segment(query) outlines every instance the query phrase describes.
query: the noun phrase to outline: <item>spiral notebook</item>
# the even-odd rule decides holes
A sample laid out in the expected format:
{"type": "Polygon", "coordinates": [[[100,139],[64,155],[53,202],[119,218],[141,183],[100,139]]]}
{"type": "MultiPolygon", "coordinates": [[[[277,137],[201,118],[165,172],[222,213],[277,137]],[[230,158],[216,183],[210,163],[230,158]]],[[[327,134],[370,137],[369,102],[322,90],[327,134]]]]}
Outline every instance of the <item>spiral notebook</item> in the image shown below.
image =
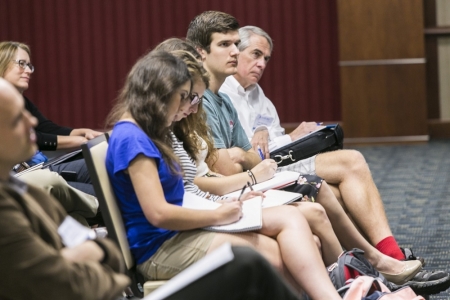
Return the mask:
{"type": "MultiPolygon", "coordinates": [[[[233,233],[257,230],[262,228],[262,197],[256,197],[251,199],[244,201],[242,207],[243,215],[241,219],[234,223],[224,225],[210,226],[202,228],[209,231],[233,233]]],[[[191,193],[185,192],[183,200],[183,207],[192,209],[207,210],[214,210],[221,206],[222,204],[210,201],[191,193]]]]}
{"type": "MultiPolygon", "coordinates": [[[[264,192],[270,189],[279,189],[296,183],[300,175],[300,173],[292,171],[283,171],[281,172],[275,173],[274,177],[266,181],[253,185],[252,188],[256,191],[260,191],[264,192]]],[[[239,197],[240,189],[236,191],[232,192],[223,196],[230,197],[239,197]]]]}
{"type": "Polygon", "coordinates": [[[262,206],[264,208],[272,207],[282,205],[288,204],[301,199],[303,196],[301,193],[291,192],[281,190],[277,190],[271,189],[264,192],[265,198],[263,199],[262,206]]]}

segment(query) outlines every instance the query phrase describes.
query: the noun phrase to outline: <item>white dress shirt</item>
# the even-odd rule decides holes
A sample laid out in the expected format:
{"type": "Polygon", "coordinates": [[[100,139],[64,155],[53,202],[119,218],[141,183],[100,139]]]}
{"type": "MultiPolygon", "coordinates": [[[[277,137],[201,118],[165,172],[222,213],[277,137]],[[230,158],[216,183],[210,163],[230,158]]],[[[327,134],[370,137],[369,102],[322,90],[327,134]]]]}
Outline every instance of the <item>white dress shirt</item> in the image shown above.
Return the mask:
{"type": "Polygon", "coordinates": [[[268,129],[269,133],[269,152],[288,144],[292,142],[290,136],[285,134],[285,129],[281,127],[279,118],[275,107],[271,101],[265,96],[263,91],[258,84],[252,85],[245,90],[233,76],[228,76],[219,91],[228,95],[237,111],[240,122],[245,131],[250,141],[256,131],[268,129]]]}

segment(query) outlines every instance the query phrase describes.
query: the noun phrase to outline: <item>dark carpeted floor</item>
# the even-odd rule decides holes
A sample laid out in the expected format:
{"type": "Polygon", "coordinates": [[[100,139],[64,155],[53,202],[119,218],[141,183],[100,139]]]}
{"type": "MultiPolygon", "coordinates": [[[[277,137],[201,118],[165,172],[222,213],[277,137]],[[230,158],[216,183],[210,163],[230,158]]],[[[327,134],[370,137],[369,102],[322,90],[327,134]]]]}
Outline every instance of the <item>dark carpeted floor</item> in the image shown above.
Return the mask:
{"type": "MultiPolygon", "coordinates": [[[[450,271],[450,140],[437,140],[421,145],[385,146],[351,147],[363,153],[370,167],[375,182],[380,192],[391,228],[400,245],[406,247],[413,247],[415,254],[425,258],[427,264],[425,269],[434,270],[438,269],[450,271]]],[[[450,299],[450,290],[433,296],[429,299],[450,299]]]]}

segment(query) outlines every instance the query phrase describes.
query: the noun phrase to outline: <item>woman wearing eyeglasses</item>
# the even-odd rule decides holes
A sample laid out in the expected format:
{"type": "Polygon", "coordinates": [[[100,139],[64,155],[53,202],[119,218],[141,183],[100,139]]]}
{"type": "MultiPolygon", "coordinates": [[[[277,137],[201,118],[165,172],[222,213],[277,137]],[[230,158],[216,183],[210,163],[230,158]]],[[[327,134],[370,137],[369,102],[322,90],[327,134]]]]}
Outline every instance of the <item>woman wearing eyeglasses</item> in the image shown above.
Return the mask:
{"type": "MultiPolygon", "coordinates": [[[[36,128],[37,139],[37,143],[40,150],[53,150],[77,148],[86,141],[104,133],[85,128],[74,129],[57,125],[43,116],[32,102],[28,98],[24,96],[26,108],[38,119],[38,124],[36,128]]],[[[22,94],[28,89],[31,76],[35,69],[30,60],[31,53],[29,47],[22,43],[8,41],[0,43],[0,76],[7,80],[16,87],[18,91],[22,94]]]]}
{"type": "MultiPolygon", "coordinates": [[[[88,171],[83,160],[79,159],[68,163],[58,165],[54,167],[50,167],[51,173],[48,169],[44,170],[36,170],[25,174],[19,177],[28,183],[36,184],[51,192],[53,196],[59,200],[68,213],[69,213],[82,223],[87,225],[85,218],[91,218],[95,216],[98,208],[98,203],[94,196],[94,192],[90,180],[88,171]],[[70,183],[74,188],[68,186],[66,181],[54,172],[60,173],[63,171],[72,171],[76,178],[72,178],[70,183]]],[[[47,119],[27,97],[23,96],[25,103],[25,108],[38,120],[38,124],[35,129],[39,150],[48,150],[71,149],[77,148],[89,139],[96,137],[103,133],[84,128],[74,129],[67,127],[60,126],[47,119]]],[[[31,76],[35,69],[30,60],[30,49],[26,44],[10,41],[0,42],[0,76],[12,84],[22,95],[29,87],[31,76]]],[[[46,157],[38,151],[34,158],[34,163],[38,163],[40,159],[45,161],[46,157]]]]}

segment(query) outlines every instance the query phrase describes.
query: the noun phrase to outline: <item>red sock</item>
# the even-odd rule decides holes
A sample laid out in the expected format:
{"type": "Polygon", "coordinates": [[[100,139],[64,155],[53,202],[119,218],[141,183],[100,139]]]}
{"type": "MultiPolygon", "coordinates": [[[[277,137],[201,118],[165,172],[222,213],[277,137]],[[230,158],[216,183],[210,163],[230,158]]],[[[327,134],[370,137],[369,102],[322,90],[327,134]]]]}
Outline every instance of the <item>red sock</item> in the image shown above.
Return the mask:
{"type": "Polygon", "coordinates": [[[382,253],[393,258],[400,260],[404,260],[406,258],[405,257],[398,245],[394,237],[392,236],[388,236],[382,240],[376,245],[376,249],[380,251],[382,253]]]}

